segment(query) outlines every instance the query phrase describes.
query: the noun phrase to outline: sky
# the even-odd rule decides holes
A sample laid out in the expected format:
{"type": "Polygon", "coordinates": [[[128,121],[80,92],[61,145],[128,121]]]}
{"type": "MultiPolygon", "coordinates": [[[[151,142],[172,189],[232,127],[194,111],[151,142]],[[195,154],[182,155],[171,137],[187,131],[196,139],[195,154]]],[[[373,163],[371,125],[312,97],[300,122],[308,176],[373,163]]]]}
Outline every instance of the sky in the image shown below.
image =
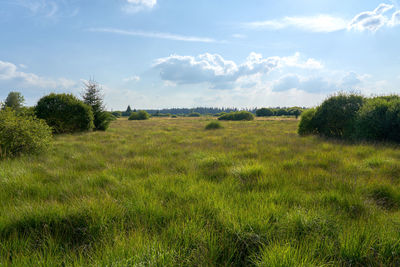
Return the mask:
{"type": "Polygon", "coordinates": [[[393,0],[382,1],[362,0],[333,1],[329,0],[154,0],[0,0],[0,100],[4,100],[10,91],[19,91],[24,95],[27,105],[32,106],[42,97],[50,93],[71,93],[79,97],[87,80],[92,79],[100,84],[108,110],[125,110],[128,105],[137,109],[151,109],[179,107],[235,107],[242,108],[290,106],[314,106],[320,104],[326,97],[340,91],[361,93],[367,96],[400,93],[400,2],[393,0]]]}

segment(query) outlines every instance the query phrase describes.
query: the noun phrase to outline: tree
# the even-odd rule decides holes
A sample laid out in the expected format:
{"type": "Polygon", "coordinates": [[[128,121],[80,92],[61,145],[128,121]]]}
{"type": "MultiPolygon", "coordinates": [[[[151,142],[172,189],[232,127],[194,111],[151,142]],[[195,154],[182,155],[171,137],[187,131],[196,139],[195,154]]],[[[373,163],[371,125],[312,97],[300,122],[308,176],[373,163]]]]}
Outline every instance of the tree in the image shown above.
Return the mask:
{"type": "Polygon", "coordinates": [[[22,107],[25,100],[21,93],[17,92],[10,92],[5,100],[5,101],[3,104],[3,109],[7,107],[17,110],[21,108],[22,107]]]}
{"type": "Polygon", "coordinates": [[[98,83],[92,80],[90,80],[84,84],[85,86],[85,90],[82,95],[84,103],[92,108],[94,119],[94,126],[95,130],[103,130],[103,131],[107,129],[109,125],[111,120],[108,113],[105,110],[103,102],[103,96],[101,93],[101,89],[98,83]]]}
{"type": "Polygon", "coordinates": [[[122,112],[122,116],[128,117],[132,114],[132,110],[129,104],[125,112],[122,112]]]}

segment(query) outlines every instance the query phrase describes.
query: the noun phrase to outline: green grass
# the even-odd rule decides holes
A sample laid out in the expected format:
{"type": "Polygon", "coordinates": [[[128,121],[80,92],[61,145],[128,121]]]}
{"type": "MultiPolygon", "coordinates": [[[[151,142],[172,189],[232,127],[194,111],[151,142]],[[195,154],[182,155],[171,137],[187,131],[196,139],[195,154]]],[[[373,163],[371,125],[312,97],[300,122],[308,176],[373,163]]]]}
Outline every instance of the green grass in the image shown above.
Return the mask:
{"type": "Polygon", "coordinates": [[[148,121],[130,121],[123,119],[113,122],[109,131],[57,136],[48,154],[0,161],[0,265],[29,266],[308,266],[400,266],[400,149],[388,145],[354,144],[326,140],[316,137],[299,137],[296,133],[298,120],[259,120],[248,122],[225,122],[222,130],[205,132],[204,127],[210,119],[202,118],[154,118],[148,121]]]}

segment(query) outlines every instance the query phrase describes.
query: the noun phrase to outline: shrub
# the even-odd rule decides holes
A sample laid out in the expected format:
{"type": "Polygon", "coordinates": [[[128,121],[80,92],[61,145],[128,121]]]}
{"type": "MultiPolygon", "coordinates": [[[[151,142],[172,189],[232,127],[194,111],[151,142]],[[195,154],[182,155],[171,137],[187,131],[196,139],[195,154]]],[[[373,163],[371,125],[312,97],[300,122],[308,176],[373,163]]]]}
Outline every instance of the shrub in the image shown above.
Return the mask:
{"type": "Polygon", "coordinates": [[[51,141],[51,129],[44,121],[32,116],[26,116],[18,115],[12,110],[7,108],[0,112],[0,158],[11,157],[25,153],[29,154],[38,153],[45,150],[49,145],[51,141]]]}
{"type": "Polygon", "coordinates": [[[118,111],[115,111],[111,113],[114,117],[119,118],[122,116],[122,112],[118,111]]]}
{"type": "Polygon", "coordinates": [[[216,117],[219,117],[224,115],[228,113],[225,112],[219,112],[221,113],[217,113],[212,116],[216,117]]]}
{"type": "Polygon", "coordinates": [[[111,121],[116,120],[116,117],[114,116],[110,113],[105,111],[101,111],[103,112],[98,112],[94,119],[95,127],[96,130],[104,131],[108,128],[111,121]],[[97,126],[96,124],[97,122],[97,126]]]}
{"type": "Polygon", "coordinates": [[[208,123],[205,127],[206,130],[210,130],[219,129],[223,128],[223,127],[220,122],[216,121],[215,121],[208,123]]]}
{"type": "Polygon", "coordinates": [[[357,134],[358,138],[367,140],[388,141],[393,141],[400,142],[400,97],[393,97],[387,96],[385,97],[378,97],[370,99],[365,103],[358,113],[357,134]]]}
{"type": "Polygon", "coordinates": [[[188,113],[188,117],[200,117],[201,115],[201,114],[197,112],[193,112],[189,114],[188,113]]]}
{"type": "Polygon", "coordinates": [[[237,112],[231,112],[221,116],[221,117],[218,118],[218,120],[226,120],[239,121],[244,120],[249,121],[254,120],[254,115],[251,113],[247,111],[241,111],[237,112]]]}
{"type": "Polygon", "coordinates": [[[92,130],[94,126],[93,121],[93,115],[91,107],[85,104],[74,96],[70,94],[55,94],[53,93],[40,99],[35,108],[35,113],[38,118],[45,120],[50,127],[52,127],[54,133],[72,133],[92,130]]]}
{"type": "Polygon", "coordinates": [[[259,117],[263,117],[272,116],[274,115],[274,111],[268,108],[260,108],[262,109],[257,109],[256,112],[256,116],[259,117]]]}
{"type": "Polygon", "coordinates": [[[137,111],[139,112],[134,112],[130,114],[129,120],[146,120],[150,118],[149,112],[148,114],[146,111],[137,111]]]}
{"type": "Polygon", "coordinates": [[[278,116],[284,116],[289,115],[287,110],[285,109],[278,109],[275,111],[275,115],[278,116]]]}
{"type": "Polygon", "coordinates": [[[171,117],[171,114],[169,113],[163,113],[157,112],[151,115],[153,117],[171,117]]]}
{"type": "Polygon", "coordinates": [[[309,109],[303,112],[301,116],[300,122],[298,128],[298,134],[303,135],[312,134],[316,134],[317,132],[315,121],[315,117],[316,109],[312,108],[314,109],[309,109]]]}
{"type": "Polygon", "coordinates": [[[179,116],[175,115],[172,115],[171,118],[177,118],[179,116]]]}
{"type": "Polygon", "coordinates": [[[354,94],[348,94],[340,93],[340,94],[332,96],[324,101],[317,109],[314,118],[317,131],[319,134],[327,137],[344,138],[349,138],[354,136],[356,125],[357,113],[363,104],[364,100],[362,96],[354,94]]]}

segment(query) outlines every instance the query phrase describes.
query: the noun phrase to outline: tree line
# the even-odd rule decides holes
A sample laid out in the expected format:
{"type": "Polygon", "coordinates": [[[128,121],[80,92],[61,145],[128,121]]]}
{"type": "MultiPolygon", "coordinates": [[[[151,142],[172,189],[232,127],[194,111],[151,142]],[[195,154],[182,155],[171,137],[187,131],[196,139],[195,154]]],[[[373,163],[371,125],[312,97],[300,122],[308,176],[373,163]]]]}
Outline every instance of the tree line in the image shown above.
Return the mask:
{"type": "MultiPolygon", "coordinates": [[[[158,109],[146,109],[142,110],[150,114],[153,117],[169,117],[173,115],[180,116],[194,116],[194,114],[214,116],[217,116],[233,112],[246,111],[254,114],[259,117],[278,116],[295,116],[296,118],[307,108],[303,107],[285,107],[263,108],[246,108],[242,109],[226,107],[227,108],[209,107],[198,107],[194,108],[180,108],[158,109]]],[[[136,109],[132,109],[130,104],[125,111],[113,111],[112,114],[117,117],[128,117],[134,112],[136,112],[136,109]]]]}

